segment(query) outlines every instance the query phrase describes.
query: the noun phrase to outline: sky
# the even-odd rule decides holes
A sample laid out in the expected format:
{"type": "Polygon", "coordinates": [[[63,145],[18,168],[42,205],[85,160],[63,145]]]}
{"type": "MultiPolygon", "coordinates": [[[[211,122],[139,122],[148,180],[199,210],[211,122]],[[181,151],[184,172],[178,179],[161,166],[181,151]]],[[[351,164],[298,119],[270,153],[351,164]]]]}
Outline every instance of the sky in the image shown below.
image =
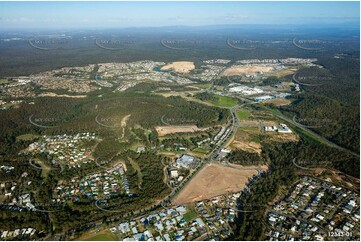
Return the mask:
{"type": "Polygon", "coordinates": [[[359,23],[360,13],[360,2],[353,2],[0,2],[0,29],[26,29],[91,28],[116,28],[139,27],[182,26],[195,26],[237,24],[294,24],[298,25],[311,24],[330,24],[359,23]]]}

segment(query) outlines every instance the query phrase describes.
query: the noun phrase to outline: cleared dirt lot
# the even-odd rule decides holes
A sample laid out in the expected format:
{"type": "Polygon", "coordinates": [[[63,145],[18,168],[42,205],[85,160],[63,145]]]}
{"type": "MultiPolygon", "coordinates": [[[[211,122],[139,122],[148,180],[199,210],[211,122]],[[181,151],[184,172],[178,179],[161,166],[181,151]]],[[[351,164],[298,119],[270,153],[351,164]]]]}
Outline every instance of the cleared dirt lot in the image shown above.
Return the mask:
{"type": "Polygon", "coordinates": [[[162,67],[161,70],[171,70],[175,72],[182,73],[188,73],[190,71],[195,69],[195,66],[193,62],[184,61],[180,61],[178,62],[173,62],[162,67]]]}
{"type": "MultiPolygon", "coordinates": [[[[227,148],[234,150],[242,150],[247,152],[256,153],[260,154],[262,151],[262,147],[261,142],[268,142],[272,141],[281,142],[295,142],[299,140],[299,136],[295,133],[289,133],[285,134],[276,132],[270,132],[260,131],[258,125],[258,121],[254,120],[246,120],[240,123],[242,128],[239,128],[235,136],[227,146],[227,148]]],[[[279,126],[279,122],[267,120],[268,121],[263,121],[264,126],[279,126]]]]}
{"type": "Polygon", "coordinates": [[[267,66],[249,65],[241,65],[239,66],[233,66],[229,68],[224,71],[223,76],[229,76],[248,75],[253,75],[261,72],[265,73],[270,72],[275,68],[271,66],[267,66]]]}
{"type": "Polygon", "coordinates": [[[277,106],[282,106],[289,105],[291,102],[291,100],[287,99],[277,98],[279,99],[274,99],[265,101],[262,103],[266,103],[270,104],[271,103],[277,106]]]}
{"type": "Polygon", "coordinates": [[[262,150],[262,147],[260,143],[252,142],[248,142],[236,140],[231,144],[230,148],[233,150],[243,150],[248,152],[261,154],[262,150]]]}
{"type": "Polygon", "coordinates": [[[297,72],[298,69],[296,68],[291,68],[287,69],[274,73],[269,74],[269,76],[274,76],[278,78],[283,77],[285,76],[295,74],[293,73],[297,72]]]}
{"type": "Polygon", "coordinates": [[[61,94],[57,94],[50,92],[46,93],[44,93],[37,95],[40,97],[59,97],[74,98],[84,98],[88,96],[84,95],[73,95],[61,94]]]}
{"type": "Polygon", "coordinates": [[[257,120],[240,120],[239,122],[241,127],[247,127],[252,128],[250,127],[257,128],[259,127],[259,121],[257,120]]]}
{"type": "Polygon", "coordinates": [[[267,166],[250,166],[244,167],[237,165],[232,165],[232,167],[228,167],[216,164],[207,164],[186,186],[175,198],[171,203],[175,205],[190,203],[203,200],[212,198],[212,197],[231,192],[238,192],[244,188],[249,178],[257,174],[256,168],[257,169],[267,170],[267,166]],[[243,170],[232,168],[233,167],[242,168],[255,168],[252,170],[243,170]]]}
{"type": "Polygon", "coordinates": [[[190,133],[198,131],[203,131],[209,129],[207,128],[199,128],[195,125],[187,125],[185,126],[159,126],[155,127],[156,130],[159,136],[165,136],[169,134],[176,133],[190,133]]]}

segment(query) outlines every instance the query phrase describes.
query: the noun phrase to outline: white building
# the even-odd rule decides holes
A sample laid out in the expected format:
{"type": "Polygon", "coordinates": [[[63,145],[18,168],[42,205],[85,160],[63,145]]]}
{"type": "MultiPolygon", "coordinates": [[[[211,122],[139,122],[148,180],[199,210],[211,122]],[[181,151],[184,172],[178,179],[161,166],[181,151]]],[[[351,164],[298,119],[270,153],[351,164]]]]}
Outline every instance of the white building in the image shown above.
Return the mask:
{"type": "Polygon", "coordinates": [[[280,127],[279,129],[278,127],[278,132],[281,133],[292,133],[292,132],[288,127],[286,124],[282,124],[281,122],[280,127]]]}
{"type": "Polygon", "coordinates": [[[186,154],[185,154],[176,160],[175,165],[176,167],[180,168],[182,167],[188,169],[195,167],[196,164],[195,159],[194,157],[186,154]]]}

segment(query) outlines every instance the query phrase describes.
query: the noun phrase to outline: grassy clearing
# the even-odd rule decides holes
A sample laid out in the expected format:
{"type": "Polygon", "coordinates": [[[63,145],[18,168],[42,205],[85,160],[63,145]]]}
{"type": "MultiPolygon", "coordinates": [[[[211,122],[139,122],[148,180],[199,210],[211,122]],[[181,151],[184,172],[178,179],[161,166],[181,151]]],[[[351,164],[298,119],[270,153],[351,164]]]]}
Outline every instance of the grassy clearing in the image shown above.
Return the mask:
{"type": "Polygon", "coordinates": [[[282,115],[282,113],[279,109],[275,108],[271,108],[270,111],[275,114],[282,115]]]}
{"type": "Polygon", "coordinates": [[[189,222],[191,221],[198,216],[195,210],[193,209],[195,208],[189,207],[187,209],[187,213],[183,216],[186,221],[189,222]]]}
{"type": "Polygon", "coordinates": [[[0,79],[0,84],[7,84],[9,81],[6,79],[0,79]]]}
{"type": "Polygon", "coordinates": [[[251,114],[250,113],[249,111],[245,110],[237,110],[236,113],[237,111],[237,115],[240,120],[244,120],[249,118],[251,114]]]}
{"type": "Polygon", "coordinates": [[[203,155],[205,155],[209,153],[210,151],[210,149],[205,147],[199,147],[193,150],[192,151],[192,152],[197,153],[203,155]]]}
{"type": "Polygon", "coordinates": [[[109,232],[102,232],[100,233],[95,235],[84,240],[85,241],[118,241],[119,239],[116,234],[109,232]]]}
{"type": "Polygon", "coordinates": [[[212,104],[216,106],[223,107],[232,107],[237,105],[238,104],[237,100],[234,100],[236,99],[230,97],[224,96],[214,95],[219,99],[216,101],[212,101],[212,104]]]}
{"type": "Polygon", "coordinates": [[[41,174],[41,178],[42,177],[46,179],[47,178],[49,173],[51,169],[49,166],[48,166],[42,161],[38,159],[34,160],[36,164],[40,165],[42,170],[41,174]]]}
{"type": "Polygon", "coordinates": [[[209,89],[211,86],[211,84],[197,84],[193,86],[196,86],[203,89],[209,89]]]}
{"type": "Polygon", "coordinates": [[[142,183],[142,173],[140,167],[138,163],[132,159],[129,158],[129,161],[133,168],[134,169],[137,171],[138,180],[138,184],[141,185],[142,183]]]}
{"type": "Polygon", "coordinates": [[[39,137],[38,135],[32,134],[22,134],[24,135],[20,135],[16,137],[16,141],[29,141],[39,137]]]}
{"type": "Polygon", "coordinates": [[[315,137],[314,137],[301,129],[295,126],[293,127],[291,126],[295,132],[296,132],[306,140],[307,140],[314,143],[319,144],[324,143],[322,142],[315,137]]]}
{"type": "Polygon", "coordinates": [[[145,146],[141,143],[135,143],[129,147],[129,149],[136,152],[137,148],[141,146],[145,146]]]}

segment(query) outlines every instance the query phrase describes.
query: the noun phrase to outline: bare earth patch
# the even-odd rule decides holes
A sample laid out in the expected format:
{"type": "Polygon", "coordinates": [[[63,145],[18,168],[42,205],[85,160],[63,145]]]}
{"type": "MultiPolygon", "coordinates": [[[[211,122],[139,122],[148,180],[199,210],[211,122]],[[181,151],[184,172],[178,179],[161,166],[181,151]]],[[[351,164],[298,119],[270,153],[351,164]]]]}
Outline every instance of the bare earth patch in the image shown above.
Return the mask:
{"type": "Polygon", "coordinates": [[[297,72],[298,69],[294,68],[290,68],[288,69],[282,70],[278,72],[270,74],[269,76],[274,76],[278,78],[283,77],[285,76],[295,74],[293,73],[297,72]]]}
{"type": "Polygon", "coordinates": [[[264,126],[278,126],[279,124],[280,123],[275,121],[271,121],[265,120],[267,121],[263,121],[264,126]]]}
{"type": "Polygon", "coordinates": [[[277,133],[271,138],[274,138],[275,141],[288,142],[295,142],[299,141],[299,136],[294,133],[289,134],[285,134],[277,133]]]}
{"type": "Polygon", "coordinates": [[[171,70],[175,72],[182,73],[189,73],[190,71],[195,69],[195,66],[193,62],[184,61],[180,61],[178,62],[173,62],[162,67],[161,70],[171,70]]]}
{"type": "Polygon", "coordinates": [[[249,75],[253,75],[259,73],[265,73],[270,72],[272,71],[274,67],[270,66],[266,66],[250,65],[242,65],[238,66],[233,66],[225,70],[222,75],[225,76],[230,76],[249,75]]]}
{"type": "Polygon", "coordinates": [[[199,90],[202,88],[195,86],[190,85],[185,87],[199,90]]]}
{"type": "MultiPolygon", "coordinates": [[[[236,134],[234,138],[230,144],[227,147],[233,150],[242,150],[247,152],[256,153],[260,154],[262,151],[262,147],[260,143],[252,141],[251,135],[254,134],[259,134],[260,132],[258,128],[258,123],[257,121],[257,126],[244,129],[238,129],[236,134]]],[[[253,123],[249,123],[250,126],[253,123]]],[[[251,121],[250,119],[249,122],[251,121]]]]}
{"type": "Polygon", "coordinates": [[[265,101],[262,103],[271,103],[277,106],[285,106],[290,104],[291,102],[291,100],[280,98],[276,99],[274,99],[265,101]]]}
{"type": "Polygon", "coordinates": [[[178,158],[180,155],[174,152],[159,152],[159,155],[166,156],[172,158],[178,158]]]}
{"type": "Polygon", "coordinates": [[[84,98],[88,96],[85,95],[71,95],[63,94],[59,95],[61,94],[51,93],[53,92],[47,92],[49,93],[44,93],[37,95],[40,97],[60,97],[75,98],[84,98]]]}
{"type": "Polygon", "coordinates": [[[352,190],[356,192],[360,191],[360,179],[348,175],[340,171],[334,169],[328,168],[323,168],[320,167],[316,168],[307,170],[303,169],[298,169],[296,172],[300,175],[314,176],[332,183],[347,187],[352,190]]]}
{"type": "Polygon", "coordinates": [[[209,199],[216,196],[228,193],[238,192],[244,188],[248,181],[248,179],[257,174],[257,169],[266,170],[268,166],[248,166],[246,167],[237,165],[233,165],[230,167],[226,167],[221,165],[215,164],[207,164],[184,188],[175,198],[172,202],[173,205],[185,204],[203,200],[209,199]],[[251,170],[242,170],[239,168],[247,168],[245,169],[254,168],[251,170]],[[236,169],[231,167],[237,167],[236,169]]]}
{"type": "Polygon", "coordinates": [[[259,126],[259,121],[257,120],[240,120],[239,122],[241,127],[254,128],[258,128],[259,126]]]}
{"type": "Polygon", "coordinates": [[[127,122],[129,119],[131,115],[131,114],[128,115],[122,118],[121,122],[122,134],[122,138],[124,138],[125,132],[125,128],[127,124],[127,122]]]}
{"type": "Polygon", "coordinates": [[[232,150],[236,149],[246,151],[248,152],[261,154],[262,150],[262,147],[260,143],[252,142],[253,141],[249,142],[239,141],[234,141],[230,146],[232,150]]]}
{"type": "Polygon", "coordinates": [[[194,132],[207,130],[209,128],[199,128],[195,125],[188,125],[184,126],[159,126],[155,127],[156,130],[159,136],[165,136],[169,134],[176,133],[190,133],[194,132]]]}
{"type": "Polygon", "coordinates": [[[121,126],[122,128],[126,127],[127,122],[129,119],[131,115],[130,113],[129,115],[128,115],[124,117],[123,118],[121,121],[121,126]]]}

